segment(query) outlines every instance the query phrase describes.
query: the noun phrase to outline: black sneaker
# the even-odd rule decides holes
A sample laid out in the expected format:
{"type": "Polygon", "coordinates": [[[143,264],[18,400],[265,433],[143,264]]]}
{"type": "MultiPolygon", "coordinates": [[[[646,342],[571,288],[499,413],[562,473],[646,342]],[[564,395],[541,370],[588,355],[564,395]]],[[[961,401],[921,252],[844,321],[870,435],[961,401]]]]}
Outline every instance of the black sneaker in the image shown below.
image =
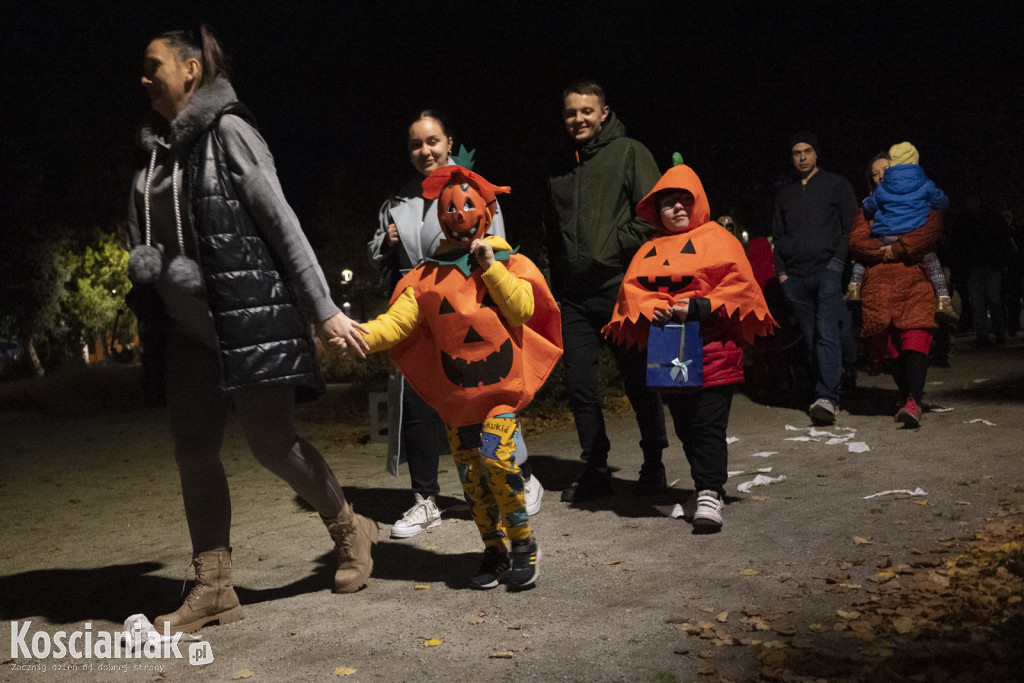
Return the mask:
{"type": "Polygon", "coordinates": [[[587,468],[577,481],[571,486],[562,491],[561,498],[562,502],[578,503],[612,495],[613,491],[611,474],[607,468],[587,468]]]}
{"type": "Polygon", "coordinates": [[[666,474],[663,463],[649,464],[645,462],[641,468],[635,489],[636,495],[646,496],[653,495],[662,492],[668,488],[666,474]]]}
{"type": "Polygon", "coordinates": [[[510,569],[511,565],[508,554],[496,547],[490,546],[485,549],[484,557],[478,572],[470,581],[470,587],[475,590],[485,590],[492,589],[498,586],[501,575],[510,569]]]}
{"type": "Polygon", "coordinates": [[[510,591],[524,590],[535,586],[539,573],[539,561],[541,557],[541,552],[536,540],[532,537],[524,540],[513,540],[510,554],[511,566],[501,577],[510,591]]]}

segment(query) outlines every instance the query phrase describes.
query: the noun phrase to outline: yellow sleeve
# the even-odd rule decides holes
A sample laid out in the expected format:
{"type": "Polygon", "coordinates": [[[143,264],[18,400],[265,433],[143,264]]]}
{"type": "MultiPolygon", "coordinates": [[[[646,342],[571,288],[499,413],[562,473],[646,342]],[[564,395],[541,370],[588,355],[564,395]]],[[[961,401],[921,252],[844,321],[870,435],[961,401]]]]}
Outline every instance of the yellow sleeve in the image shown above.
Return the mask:
{"type": "Polygon", "coordinates": [[[381,351],[390,348],[404,339],[409,335],[418,322],[418,304],[412,288],[408,286],[383,315],[362,325],[369,331],[366,337],[371,353],[381,351]]]}
{"type": "Polygon", "coordinates": [[[533,315],[535,302],[532,285],[528,281],[515,277],[501,262],[496,260],[481,276],[497,306],[509,324],[515,327],[525,324],[533,315]]]}

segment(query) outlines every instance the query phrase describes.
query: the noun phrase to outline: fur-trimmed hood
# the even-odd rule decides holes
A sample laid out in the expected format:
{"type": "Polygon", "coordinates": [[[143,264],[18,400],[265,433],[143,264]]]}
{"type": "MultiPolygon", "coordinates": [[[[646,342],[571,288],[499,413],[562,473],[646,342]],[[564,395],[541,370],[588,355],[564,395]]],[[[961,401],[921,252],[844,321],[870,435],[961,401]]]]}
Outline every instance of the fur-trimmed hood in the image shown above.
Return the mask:
{"type": "Polygon", "coordinates": [[[214,82],[197,90],[181,112],[169,123],[154,112],[140,130],[139,137],[139,145],[148,153],[158,144],[169,144],[174,148],[180,149],[187,148],[206,130],[225,106],[237,101],[237,96],[231,84],[226,78],[218,77],[214,82]]]}

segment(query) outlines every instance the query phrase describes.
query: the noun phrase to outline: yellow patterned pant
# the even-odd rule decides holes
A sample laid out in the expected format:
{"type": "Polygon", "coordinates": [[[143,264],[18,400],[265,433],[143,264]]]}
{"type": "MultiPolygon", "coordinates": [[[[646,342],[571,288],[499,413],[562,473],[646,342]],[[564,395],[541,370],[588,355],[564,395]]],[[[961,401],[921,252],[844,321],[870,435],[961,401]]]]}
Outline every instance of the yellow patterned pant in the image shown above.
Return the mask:
{"type": "Polygon", "coordinates": [[[447,426],[449,442],[466,498],[471,507],[473,518],[486,546],[506,548],[504,537],[514,540],[528,539],[531,534],[525,506],[523,477],[515,459],[515,436],[517,421],[514,414],[506,413],[487,418],[482,424],[459,427],[447,426]]]}

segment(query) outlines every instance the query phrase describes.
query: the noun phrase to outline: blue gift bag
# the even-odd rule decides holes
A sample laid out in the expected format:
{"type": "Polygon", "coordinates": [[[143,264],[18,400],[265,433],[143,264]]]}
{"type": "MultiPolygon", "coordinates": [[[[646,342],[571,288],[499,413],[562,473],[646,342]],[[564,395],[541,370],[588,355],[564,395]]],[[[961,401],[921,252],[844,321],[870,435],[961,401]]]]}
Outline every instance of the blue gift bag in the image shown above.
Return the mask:
{"type": "Polygon", "coordinates": [[[650,326],[647,351],[647,385],[658,390],[669,390],[675,388],[703,387],[703,342],[700,332],[699,322],[688,322],[683,324],[668,324],[663,327],[650,326]]]}

